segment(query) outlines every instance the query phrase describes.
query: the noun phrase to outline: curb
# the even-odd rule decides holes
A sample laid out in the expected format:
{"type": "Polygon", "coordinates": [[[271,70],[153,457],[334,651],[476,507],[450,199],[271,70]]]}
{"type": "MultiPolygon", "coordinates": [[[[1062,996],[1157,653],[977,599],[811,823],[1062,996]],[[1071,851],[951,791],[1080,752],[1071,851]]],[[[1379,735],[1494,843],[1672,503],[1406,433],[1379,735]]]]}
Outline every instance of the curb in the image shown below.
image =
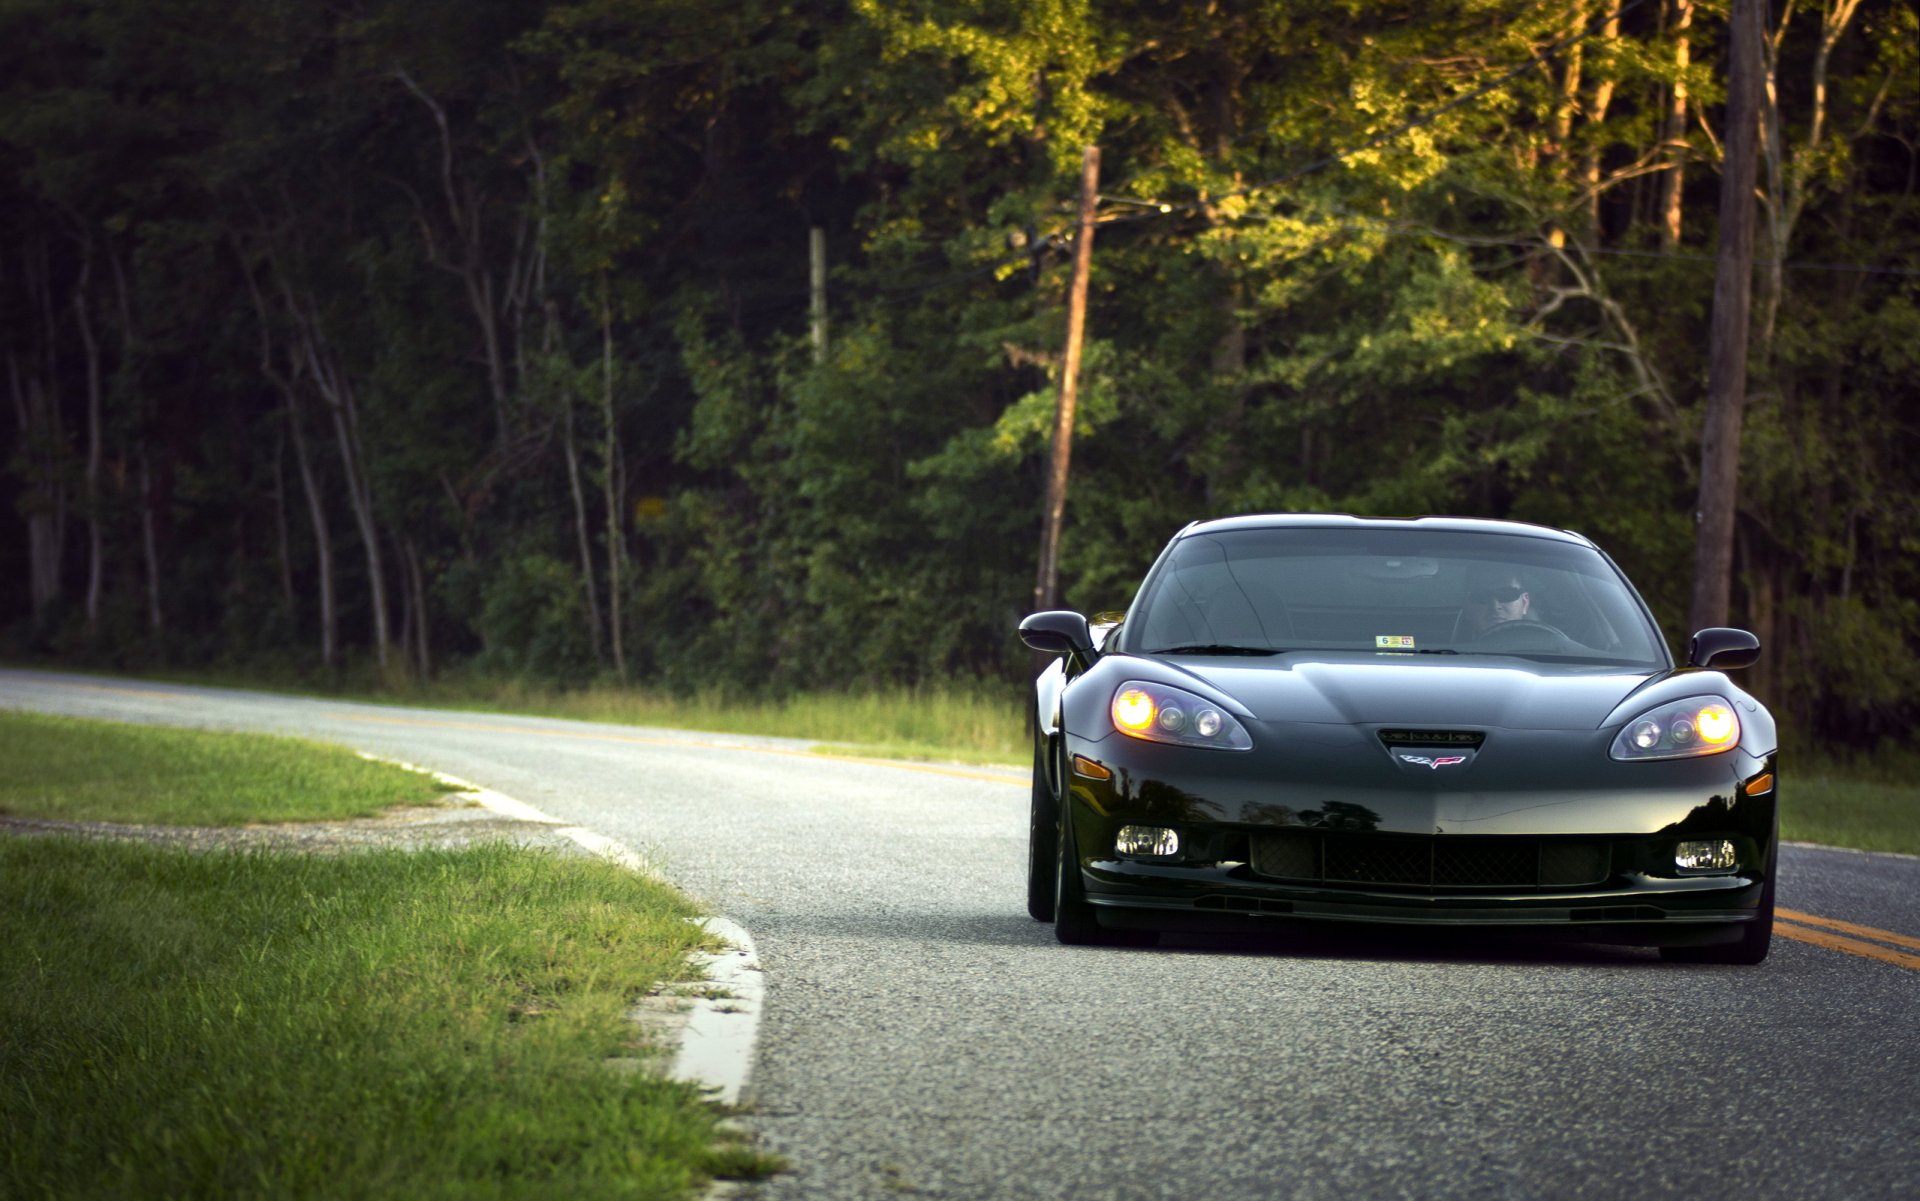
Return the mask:
{"type": "MultiPolygon", "coordinates": [[[[751,1069],[764,995],[764,975],[754,943],[745,928],[728,918],[715,916],[692,921],[727,946],[718,952],[695,952],[689,957],[718,995],[687,997],[691,1010],[677,1032],[678,1045],[668,1075],[716,1093],[715,1101],[737,1107],[751,1069]]],[[[408,762],[360,752],[362,758],[426,774],[467,794],[482,807],[514,820],[547,825],[593,854],[612,861],[639,874],[668,883],[654,865],[623,844],[582,826],[569,825],[526,803],[446,773],[408,762]]]]}

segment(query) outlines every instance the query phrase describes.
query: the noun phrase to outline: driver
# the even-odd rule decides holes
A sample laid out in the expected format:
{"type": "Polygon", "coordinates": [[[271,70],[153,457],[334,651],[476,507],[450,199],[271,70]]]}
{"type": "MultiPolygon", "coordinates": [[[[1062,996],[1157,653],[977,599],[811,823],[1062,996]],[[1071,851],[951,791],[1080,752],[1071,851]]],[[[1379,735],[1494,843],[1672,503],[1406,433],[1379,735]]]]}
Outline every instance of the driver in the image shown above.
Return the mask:
{"type": "Polygon", "coordinates": [[[1509,569],[1476,575],[1470,583],[1467,602],[1461,613],[1461,628],[1468,637],[1477,636],[1497,625],[1508,622],[1530,620],[1531,600],[1530,594],[1516,573],[1509,569]]]}

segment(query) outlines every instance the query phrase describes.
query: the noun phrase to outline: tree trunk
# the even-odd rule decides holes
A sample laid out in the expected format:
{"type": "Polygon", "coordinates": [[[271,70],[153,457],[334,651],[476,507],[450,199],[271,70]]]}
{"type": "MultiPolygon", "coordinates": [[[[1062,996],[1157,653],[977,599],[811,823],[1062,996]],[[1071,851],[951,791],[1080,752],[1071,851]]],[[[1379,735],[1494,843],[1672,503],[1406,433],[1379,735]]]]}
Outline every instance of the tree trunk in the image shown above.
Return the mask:
{"type": "Polygon", "coordinates": [[[590,543],[591,539],[588,514],[585,505],[575,430],[573,394],[569,390],[563,398],[563,448],[574,511],[576,536],[581,575],[588,616],[592,653],[597,665],[604,665],[602,645],[601,622],[590,543]]]}
{"type": "MultiPolygon", "coordinates": [[[[1586,222],[1589,245],[1599,246],[1601,239],[1600,206],[1602,174],[1601,150],[1597,146],[1587,154],[1583,172],[1586,189],[1586,222]]],[[[1596,80],[1584,117],[1589,126],[1600,126],[1606,119],[1616,88],[1612,62],[1603,55],[1597,67],[1604,73],[1596,80]]],[[[1605,20],[1598,35],[1602,45],[1612,48],[1619,42],[1621,0],[1608,0],[1605,20]]]]}
{"type": "Polygon", "coordinates": [[[603,418],[606,439],[605,448],[607,531],[609,571],[609,621],[611,649],[618,678],[624,684],[628,677],[623,645],[621,587],[622,546],[621,499],[622,493],[619,468],[618,426],[615,411],[610,298],[606,293],[603,279],[602,314],[603,350],[603,418]]]}
{"type": "Polygon", "coordinates": [[[388,665],[391,639],[385,573],[379,531],[367,480],[357,426],[357,413],[350,388],[342,386],[329,406],[347,479],[350,504],[363,544],[367,566],[377,664],[384,671],[388,665]]]}
{"type": "Polygon", "coordinates": [[[1709,335],[1709,373],[1702,441],[1702,466],[1697,513],[1696,570],[1690,614],[1692,629],[1724,625],[1728,620],[1741,434],[1747,373],[1755,216],[1754,187],[1762,79],[1762,0],[1733,0],[1727,111],[1715,290],[1709,335]]]}
{"type": "Polygon", "coordinates": [[[406,559],[415,599],[413,608],[415,621],[414,640],[416,657],[415,666],[421,681],[431,677],[432,663],[429,635],[430,627],[427,593],[417,547],[412,538],[406,541],[406,559]]]}
{"type": "MultiPolygon", "coordinates": [[[[149,632],[157,643],[164,633],[164,617],[161,603],[160,562],[155,511],[157,506],[153,487],[149,456],[143,447],[139,455],[141,498],[141,526],[143,553],[146,570],[146,584],[149,632]]],[[[281,513],[282,534],[284,539],[284,514],[281,513]]]]}
{"type": "Polygon", "coordinates": [[[387,588],[379,530],[364,463],[364,456],[358,428],[357,409],[353,388],[338,368],[327,348],[322,344],[317,319],[309,313],[297,314],[302,325],[301,344],[314,380],[323,397],[332,422],[345,475],[350,506],[362,543],[367,565],[370,606],[377,664],[383,671],[388,667],[391,640],[387,588]]]}
{"type": "Polygon", "coordinates": [[[284,432],[276,442],[274,465],[274,491],[279,572],[283,598],[289,614],[295,611],[296,599],[293,575],[289,527],[286,509],[287,502],[284,467],[286,440],[284,432]]]}
{"type": "Polygon", "coordinates": [[[1669,99],[1664,138],[1670,164],[1662,174],[1661,214],[1663,247],[1671,251],[1681,243],[1683,229],[1683,194],[1685,167],[1687,157],[1686,132],[1688,90],[1684,75],[1690,64],[1690,39],[1688,34],[1694,13],[1694,0],[1673,0],[1673,28],[1676,32],[1674,56],[1676,78],[1669,99]]]}
{"type": "Polygon", "coordinates": [[[85,601],[85,632],[89,641],[97,638],[103,582],[104,561],[103,544],[104,503],[101,493],[101,474],[103,458],[103,401],[99,349],[86,296],[91,270],[92,247],[89,241],[73,300],[77,327],[81,338],[85,362],[88,446],[85,470],[85,498],[88,529],[88,580],[85,601]]]}
{"type": "Polygon", "coordinates": [[[331,671],[338,663],[337,611],[330,531],[323,498],[316,479],[292,393],[286,393],[286,414],[295,452],[296,462],[307,499],[310,520],[316,544],[316,563],[319,580],[321,651],[322,664],[331,671]]]}
{"type": "Polygon", "coordinates": [[[1761,361],[1769,359],[1778,312],[1784,297],[1784,265],[1791,239],[1808,201],[1808,184],[1825,152],[1830,61],[1833,49],[1858,11],[1860,0],[1836,0],[1822,9],[1820,42],[1811,65],[1808,123],[1805,143],[1797,148],[1789,146],[1781,112],[1778,82],[1781,51],[1791,13],[1791,5],[1771,38],[1760,36],[1764,54],[1763,145],[1768,225],[1767,252],[1757,327],[1761,361]]]}
{"type": "Polygon", "coordinates": [[[1066,337],[1048,476],[1034,602],[1035,610],[1053,609],[1059,604],[1058,558],[1069,478],[1072,434],[1083,342],[1097,204],[1100,151],[1098,145],[1084,147],[1079,214],[1068,303],[1066,337]]]}
{"type": "Polygon", "coordinates": [[[825,363],[828,350],[827,271],[826,230],[819,226],[811,226],[809,231],[810,329],[813,361],[816,365],[825,363]]]}
{"type": "Polygon", "coordinates": [[[46,395],[37,377],[24,381],[16,355],[8,353],[9,390],[13,400],[23,457],[28,467],[23,478],[24,493],[19,506],[27,527],[31,608],[35,629],[43,629],[60,594],[57,478],[43,446],[48,440],[46,395]]]}

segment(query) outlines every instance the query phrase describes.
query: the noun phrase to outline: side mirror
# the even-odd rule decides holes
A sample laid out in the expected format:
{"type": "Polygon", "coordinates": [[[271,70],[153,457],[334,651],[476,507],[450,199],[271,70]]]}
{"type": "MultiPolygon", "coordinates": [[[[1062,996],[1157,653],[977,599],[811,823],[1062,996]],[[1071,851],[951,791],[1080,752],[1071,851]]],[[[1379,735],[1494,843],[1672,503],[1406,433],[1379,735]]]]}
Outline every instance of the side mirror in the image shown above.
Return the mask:
{"type": "Polygon", "coordinates": [[[1031,614],[1020,623],[1019,634],[1026,646],[1043,653],[1060,655],[1067,654],[1091,655],[1094,648],[1089,624],[1084,615],[1073,611],[1054,610],[1031,614]]]}
{"type": "Polygon", "coordinates": [[[1690,666],[1728,670],[1748,667],[1759,658],[1761,647],[1756,635],[1744,630],[1720,627],[1711,627],[1695,632],[1690,642],[1688,661],[1690,666]]]}

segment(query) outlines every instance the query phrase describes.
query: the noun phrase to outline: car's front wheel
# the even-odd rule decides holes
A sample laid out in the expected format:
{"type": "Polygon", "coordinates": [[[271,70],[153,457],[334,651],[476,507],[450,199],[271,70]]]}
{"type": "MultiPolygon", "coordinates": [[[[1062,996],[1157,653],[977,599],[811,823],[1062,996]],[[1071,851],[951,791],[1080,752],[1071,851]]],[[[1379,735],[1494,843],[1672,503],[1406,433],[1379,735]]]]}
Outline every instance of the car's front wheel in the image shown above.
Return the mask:
{"type": "Polygon", "coordinates": [[[1069,945],[1090,945],[1108,941],[1094,914],[1093,906],[1085,900],[1084,885],[1080,872],[1069,807],[1063,798],[1059,808],[1056,843],[1057,849],[1053,910],[1056,935],[1059,942],[1069,945]]]}
{"type": "Polygon", "coordinates": [[[1737,941],[1703,946],[1676,946],[1660,948],[1661,957],[1669,962],[1752,966],[1761,963],[1769,954],[1775,907],[1775,870],[1777,862],[1777,832],[1767,866],[1767,876],[1755,917],[1739,927],[1740,933],[1737,941]]]}
{"type": "Polygon", "coordinates": [[[1057,833],[1060,819],[1054,791],[1048,776],[1045,739],[1036,736],[1030,809],[1029,849],[1027,879],[1027,907],[1031,917],[1039,922],[1054,921],[1056,882],[1058,871],[1057,833]]]}
{"type": "Polygon", "coordinates": [[[1061,789],[1056,804],[1053,916],[1057,941],[1067,945],[1151,946],[1158,943],[1159,935],[1149,930],[1103,928],[1096,917],[1095,908],[1085,898],[1084,882],[1080,869],[1069,800],[1065,789],[1066,769],[1063,762],[1060,766],[1061,789]]]}

